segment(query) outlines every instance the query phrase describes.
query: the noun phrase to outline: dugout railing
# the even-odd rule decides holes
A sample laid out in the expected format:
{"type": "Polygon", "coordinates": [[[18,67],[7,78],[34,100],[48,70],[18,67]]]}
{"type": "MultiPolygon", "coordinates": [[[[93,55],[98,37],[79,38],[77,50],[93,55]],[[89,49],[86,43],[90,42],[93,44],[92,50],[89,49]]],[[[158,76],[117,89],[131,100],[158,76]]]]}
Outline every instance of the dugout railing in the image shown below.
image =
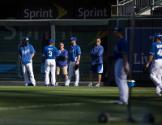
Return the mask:
{"type": "Polygon", "coordinates": [[[42,81],[44,78],[43,70],[44,71],[42,60],[42,49],[49,37],[55,38],[56,42],[56,47],[61,40],[65,43],[65,48],[69,49],[68,48],[70,44],[69,41],[69,37],[72,35],[76,35],[78,39],[78,43],[81,47],[82,51],[81,63],[80,68],[80,80],[85,82],[90,80],[90,55],[89,53],[91,49],[95,44],[95,40],[96,36],[100,36],[103,42],[102,43],[104,47],[105,51],[104,56],[104,69],[103,82],[107,85],[114,85],[114,74],[113,70],[114,62],[110,57],[113,53],[113,49],[116,39],[113,34],[114,27],[118,26],[124,29],[126,39],[129,41],[129,60],[131,64],[132,74],[132,79],[139,81],[143,81],[150,82],[149,74],[143,74],[142,70],[144,62],[145,62],[149,51],[149,48],[152,42],[151,35],[158,32],[162,33],[162,18],[147,18],[135,17],[123,18],[117,17],[119,18],[103,19],[90,19],[86,20],[74,19],[66,19],[36,20],[0,20],[0,80],[18,80],[22,79],[21,68],[20,63],[18,60],[18,47],[19,43],[23,36],[30,36],[30,41],[34,46],[36,50],[36,54],[33,62],[34,72],[37,80],[42,81]]]}

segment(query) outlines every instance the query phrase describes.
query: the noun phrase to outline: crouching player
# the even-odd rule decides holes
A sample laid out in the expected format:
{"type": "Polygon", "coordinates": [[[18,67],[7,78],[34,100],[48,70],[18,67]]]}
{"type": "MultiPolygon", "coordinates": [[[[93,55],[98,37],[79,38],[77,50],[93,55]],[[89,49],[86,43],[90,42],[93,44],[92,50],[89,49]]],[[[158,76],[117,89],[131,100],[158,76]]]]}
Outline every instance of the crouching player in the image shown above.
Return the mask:
{"type": "MultiPolygon", "coordinates": [[[[101,86],[101,81],[103,70],[103,55],[104,49],[102,45],[101,44],[101,39],[98,37],[96,40],[96,44],[94,48],[92,48],[90,55],[91,53],[91,68],[92,72],[91,77],[91,81],[94,77],[94,74],[97,74],[97,78],[98,80],[96,85],[94,86],[99,87],[101,86]]],[[[93,82],[88,85],[90,86],[88,87],[93,86],[93,82]]]]}
{"type": "MultiPolygon", "coordinates": [[[[67,83],[68,77],[67,73],[68,75],[67,71],[68,65],[67,61],[68,59],[68,52],[65,48],[64,50],[64,43],[61,42],[59,45],[59,54],[56,60],[57,67],[56,70],[57,78],[59,78],[60,72],[61,71],[64,77],[65,82],[65,86],[67,83]]],[[[55,85],[58,85],[58,81],[57,84],[55,85]]]]}

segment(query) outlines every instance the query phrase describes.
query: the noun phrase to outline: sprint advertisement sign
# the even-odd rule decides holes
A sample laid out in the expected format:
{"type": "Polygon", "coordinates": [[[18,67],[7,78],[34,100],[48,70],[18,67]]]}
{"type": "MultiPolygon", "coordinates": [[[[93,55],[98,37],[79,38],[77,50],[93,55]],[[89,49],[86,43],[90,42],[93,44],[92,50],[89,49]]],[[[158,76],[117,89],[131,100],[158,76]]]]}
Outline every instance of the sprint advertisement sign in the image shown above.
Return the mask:
{"type": "Polygon", "coordinates": [[[48,3],[45,3],[45,5],[39,5],[39,1],[37,4],[33,5],[31,4],[30,6],[30,3],[26,5],[21,8],[21,15],[17,18],[30,19],[97,19],[106,18],[110,17],[110,3],[105,0],[101,4],[100,1],[95,0],[91,3],[93,4],[87,4],[80,1],[76,2],[75,2],[72,0],[70,1],[72,2],[63,1],[65,2],[58,2],[52,1],[48,3]],[[98,3],[93,5],[94,1],[96,3],[98,3]]]}

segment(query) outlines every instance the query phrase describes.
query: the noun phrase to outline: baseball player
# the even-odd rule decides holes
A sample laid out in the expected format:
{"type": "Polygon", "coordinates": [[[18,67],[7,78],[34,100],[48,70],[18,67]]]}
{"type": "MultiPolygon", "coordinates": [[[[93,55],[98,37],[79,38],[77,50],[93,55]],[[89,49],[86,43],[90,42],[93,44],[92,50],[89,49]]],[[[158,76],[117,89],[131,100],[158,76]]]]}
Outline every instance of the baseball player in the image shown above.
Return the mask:
{"type": "Polygon", "coordinates": [[[127,76],[129,72],[128,54],[128,44],[123,35],[123,29],[121,28],[116,27],[114,30],[114,35],[118,38],[119,38],[114,48],[115,68],[114,66],[115,81],[119,89],[120,97],[119,104],[128,104],[128,98],[129,98],[127,80],[127,76]]]}
{"type": "Polygon", "coordinates": [[[71,79],[75,72],[75,81],[74,86],[78,86],[79,84],[79,67],[81,54],[81,50],[79,45],[77,45],[76,40],[77,42],[77,38],[73,36],[73,37],[70,38],[71,42],[71,44],[69,52],[69,58],[70,62],[69,65],[69,74],[68,83],[67,81],[66,86],[69,86],[71,79]]]}
{"type": "MultiPolygon", "coordinates": [[[[91,53],[91,65],[92,75],[97,74],[98,81],[96,85],[96,87],[100,87],[101,85],[101,81],[103,70],[103,55],[104,49],[102,45],[101,44],[101,39],[98,37],[96,40],[96,44],[94,48],[92,48],[90,55],[91,53]]],[[[88,85],[91,86],[93,86],[93,82],[92,81],[92,85],[88,85]]]]}
{"type": "Polygon", "coordinates": [[[43,57],[45,60],[45,86],[49,86],[50,84],[50,76],[49,76],[51,72],[51,86],[55,86],[56,82],[56,78],[55,74],[56,70],[56,58],[58,55],[58,50],[54,45],[54,40],[50,39],[49,38],[48,45],[44,47],[43,52],[43,57]]]}
{"type": "Polygon", "coordinates": [[[60,42],[59,46],[60,50],[59,48],[59,54],[57,58],[56,65],[57,63],[56,73],[58,77],[60,73],[60,71],[61,71],[64,77],[65,82],[65,86],[66,85],[68,78],[68,74],[67,70],[68,66],[68,61],[67,63],[68,59],[68,52],[65,48],[64,50],[64,43],[62,42],[60,42]]]}
{"type": "Polygon", "coordinates": [[[155,40],[155,42],[153,42],[150,50],[148,60],[146,64],[146,68],[148,68],[151,63],[150,77],[154,83],[156,87],[156,94],[159,96],[161,96],[162,90],[162,40],[161,42],[162,35],[158,34],[155,34],[154,38],[155,40]]]}
{"type": "Polygon", "coordinates": [[[22,40],[22,44],[19,47],[19,57],[21,62],[22,68],[23,77],[24,77],[25,86],[34,86],[36,85],[36,81],[35,80],[33,71],[32,58],[33,58],[35,54],[35,50],[33,46],[30,44],[29,43],[29,39],[30,38],[26,37],[22,40]]]}

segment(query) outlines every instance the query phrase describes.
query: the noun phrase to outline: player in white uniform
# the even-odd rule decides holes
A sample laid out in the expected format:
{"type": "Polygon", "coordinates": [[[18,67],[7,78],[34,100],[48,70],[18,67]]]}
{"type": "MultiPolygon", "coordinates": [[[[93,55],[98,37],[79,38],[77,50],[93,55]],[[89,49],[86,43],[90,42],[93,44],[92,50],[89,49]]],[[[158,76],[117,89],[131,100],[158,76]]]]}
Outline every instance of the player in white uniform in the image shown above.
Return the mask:
{"type": "Polygon", "coordinates": [[[24,77],[25,86],[35,86],[36,84],[33,71],[32,58],[34,57],[35,53],[35,51],[32,45],[30,44],[29,43],[29,39],[30,38],[26,37],[22,40],[22,43],[19,48],[19,57],[21,61],[22,68],[22,72],[24,77]]]}
{"type": "Polygon", "coordinates": [[[67,82],[66,81],[66,86],[69,86],[72,76],[75,74],[75,81],[74,86],[79,86],[79,76],[80,78],[79,73],[79,66],[80,62],[81,52],[80,46],[76,44],[77,39],[76,37],[72,37],[70,38],[71,42],[72,45],[70,46],[69,53],[69,61],[70,59],[69,68],[69,73],[68,71],[69,75],[68,78],[69,78],[67,82]]]}
{"type": "Polygon", "coordinates": [[[128,43],[125,39],[123,35],[123,29],[121,28],[116,27],[114,30],[115,37],[116,35],[119,39],[116,44],[115,48],[114,49],[114,56],[116,61],[115,62],[115,66],[114,70],[115,76],[115,81],[119,89],[120,97],[120,99],[118,103],[121,104],[128,104],[129,92],[128,90],[127,77],[128,74],[130,69],[129,70],[128,55],[128,43]]]}
{"type": "Polygon", "coordinates": [[[45,60],[45,86],[49,86],[50,82],[50,72],[51,74],[51,86],[55,86],[56,82],[56,78],[55,74],[56,70],[56,58],[58,55],[58,49],[52,44],[54,44],[54,40],[50,39],[48,42],[48,45],[44,47],[43,52],[43,57],[45,60]]]}
{"type": "Polygon", "coordinates": [[[150,76],[156,87],[156,94],[159,96],[161,96],[162,90],[162,42],[161,40],[162,36],[160,34],[155,34],[155,42],[152,43],[151,49],[149,55],[148,61],[146,65],[146,68],[148,68],[151,63],[151,65],[150,76]]]}

